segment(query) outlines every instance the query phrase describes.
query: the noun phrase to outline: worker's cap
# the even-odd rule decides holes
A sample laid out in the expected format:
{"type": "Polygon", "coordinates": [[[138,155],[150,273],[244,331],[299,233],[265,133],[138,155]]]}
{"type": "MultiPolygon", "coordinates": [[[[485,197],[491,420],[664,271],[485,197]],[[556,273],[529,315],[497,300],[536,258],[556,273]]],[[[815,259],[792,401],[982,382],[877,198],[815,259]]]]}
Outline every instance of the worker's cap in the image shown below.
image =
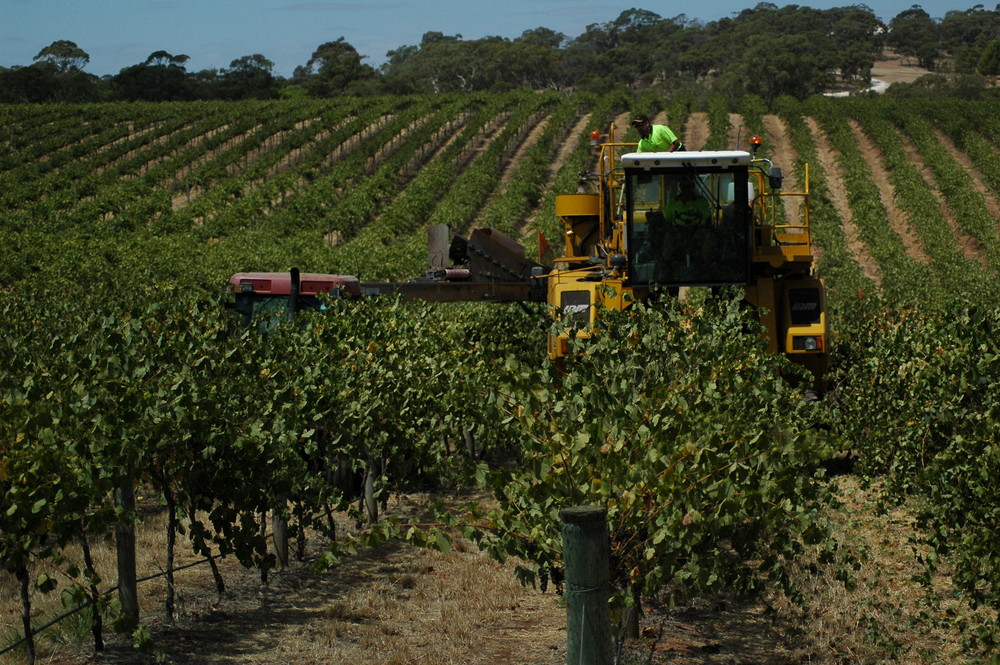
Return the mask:
{"type": "Polygon", "coordinates": [[[642,124],[650,121],[649,117],[643,113],[638,115],[634,116],[630,124],[634,125],[634,126],[642,124]]]}

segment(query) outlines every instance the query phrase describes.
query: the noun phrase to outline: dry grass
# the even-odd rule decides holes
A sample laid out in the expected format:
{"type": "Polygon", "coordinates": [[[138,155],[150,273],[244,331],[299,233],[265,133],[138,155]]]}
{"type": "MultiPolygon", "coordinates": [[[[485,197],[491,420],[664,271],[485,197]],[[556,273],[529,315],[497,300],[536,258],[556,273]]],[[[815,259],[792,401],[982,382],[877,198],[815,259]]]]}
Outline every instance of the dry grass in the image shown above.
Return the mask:
{"type": "MultiPolygon", "coordinates": [[[[139,585],[144,624],[151,626],[159,655],[138,653],[123,639],[110,635],[107,651],[94,656],[87,627],[78,619],[39,639],[41,662],[78,665],[84,663],[130,665],[163,659],[176,664],[212,663],[309,664],[361,661],[387,665],[407,663],[517,663],[540,665],[565,661],[565,618],[560,597],[520,586],[513,575],[515,561],[502,565],[484,556],[466,541],[458,537],[448,555],[395,543],[351,557],[327,574],[312,573],[307,562],[297,562],[262,585],[258,573],[241,568],[234,560],[221,560],[220,567],[228,589],[220,596],[216,591],[207,565],[177,572],[177,620],[169,626],[162,607],[167,585],[163,577],[139,585]]],[[[163,571],[164,518],[156,514],[145,521],[137,535],[139,576],[163,571]]],[[[0,578],[0,643],[9,644],[20,627],[18,591],[10,576],[0,578]]],[[[115,554],[112,542],[93,549],[106,585],[114,579],[115,554]]],[[[36,595],[32,600],[39,620],[62,611],[57,597],[36,595]]],[[[391,507],[405,514],[421,505],[408,498],[391,507]]],[[[0,664],[23,662],[23,656],[0,656],[0,664]]]]}
{"type": "Polygon", "coordinates": [[[807,628],[813,651],[827,658],[813,662],[877,663],[892,660],[908,663],[967,663],[974,658],[976,649],[970,644],[966,627],[997,622],[997,612],[983,608],[972,610],[953,586],[947,561],[941,561],[937,570],[930,576],[922,562],[929,553],[927,546],[919,542],[913,508],[909,505],[886,505],[879,484],[863,489],[856,478],[848,476],[839,479],[844,506],[833,513],[836,537],[842,545],[842,554],[853,558],[852,565],[842,564],[851,579],[848,586],[834,579],[834,570],[806,565],[799,571],[799,583],[811,604],[799,620],[807,628]]]}
{"type": "MultiPolygon", "coordinates": [[[[161,659],[173,663],[287,665],[354,662],[391,665],[435,663],[542,665],[565,663],[565,611],[559,596],[519,586],[513,575],[514,562],[499,565],[459,538],[448,555],[395,543],[348,558],[330,573],[313,574],[306,563],[297,563],[262,585],[256,572],[241,569],[234,561],[222,561],[228,591],[220,597],[215,591],[207,565],[178,572],[178,620],[173,626],[163,621],[163,579],[139,585],[145,623],[152,628],[161,659]]],[[[795,577],[808,602],[804,609],[777,592],[751,603],[724,597],[700,599],[670,611],[652,604],[646,606],[641,638],[627,643],[622,663],[763,665],[871,663],[966,663],[971,655],[963,649],[960,623],[994,619],[996,615],[968,610],[952,592],[945,568],[925,587],[914,580],[925,571],[915,557],[922,551],[914,539],[913,519],[906,507],[880,510],[877,491],[862,489],[851,476],[840,479],[844,506],[832,513],[845,558],[838,569],[851,572],[850,587],[836,580],[838,568],[804,560],[795,577]]],[[[119,639],[112,639],[106,652],[93,656],[84,625],[62,630],[57,642],[45,640],[43,663],[76,664],[132,665],[156,661],[156,655],[138,653],[119,639]]],[[[150,516],[141,532],[140,567],[147,574],[162,569],[162,516],[150,516]]],[[[6,641],[19,624],[16,596],[8,578],[0,581],[0,635],[6,641]]],[[[406,514],[419,509],[425,497],[406,497],[391,504],[389,510],[406,514]]],[[[108,546],[98,555],[108,567],[115,557],[108,546]]],[[[24,660],[0,657],[2,665],[24,660]]],[[[37,598],[39,608],[55,599],[37,598]]]]}
{"type": "Polygon", "coordinates": [[[888,662],[954,664],[974,662],[978,653],[965,644],[969,635],[964,627],[997,622],[996,611],[970,609],[953,589],[946,564],[928,579],[919,558],[928,552],[917,540],[914,516],[910,506],[883,507],[879,487],[862,488],[855,477],[845,476],[838,479],[843,506],[829,512],[839,547],[837,564],[818,565],[816,554],[804,558],[793,572],[793,581],[805,598],[802,606],[778,591],[767,593],[757,602],[741,602],[729,597],[703,598],[671,611],[649,606],[643,624],[643,639],[630,643],[628,664],[650,663],[676,665],[788,665],[806,663],[817,665],[862,665],[888,662]]]}

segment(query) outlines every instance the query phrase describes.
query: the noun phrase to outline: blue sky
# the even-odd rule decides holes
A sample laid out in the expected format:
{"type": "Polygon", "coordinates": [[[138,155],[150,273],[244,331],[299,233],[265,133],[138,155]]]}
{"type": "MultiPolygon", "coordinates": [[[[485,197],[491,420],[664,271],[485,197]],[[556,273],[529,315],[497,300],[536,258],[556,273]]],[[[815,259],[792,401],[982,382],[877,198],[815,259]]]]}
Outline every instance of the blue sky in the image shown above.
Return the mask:
{"type": "MultiPolygon", "coordinates": [[[[418,45],[424,32],[435,31],[469,40],[495,35],[513,39],[531,28],[546,27],[572,37],[582,34],[589,24],[613,21],[621,12],[634,7],[651,11],[667,19],[682,14],[707,23],[756,5],[758,0],[716,0],[712,3],[667,1],[638,3],[634,0],[622,3],[579,0],[373,0],[369,2],[344,2],[296,0],[0,0],[0,66],[30,65],[39,51],[56,40],[72,40],[92,57],[85,71],[96,75],[116,74],[124,67],[142,62],[154,51],[188,55],[187,71],[228,67],[233,59],[259,53],[275,63],[275,74],[289,77],[296,66],[304,65],[318,45],[343,37],[374,67],[384,63],[386,52],[404,45],[418,45]]],[[[875,0],[864,2],[816,0],[800,2],[775,2],[779,7],[789,4],[826,8],[866,4],[885,22],[917,3],[936,19],[953,10],[966,10],[980,3],[951,0],[875,0]]]]}

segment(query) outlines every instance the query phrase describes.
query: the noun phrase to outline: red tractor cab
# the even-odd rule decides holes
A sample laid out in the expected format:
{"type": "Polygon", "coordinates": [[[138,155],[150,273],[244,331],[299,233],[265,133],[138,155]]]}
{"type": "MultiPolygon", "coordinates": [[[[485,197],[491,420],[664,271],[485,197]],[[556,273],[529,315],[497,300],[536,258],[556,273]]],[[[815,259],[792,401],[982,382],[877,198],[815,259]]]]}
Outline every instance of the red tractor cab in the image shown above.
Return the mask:
{"type": "Polygon", "coordinates": [[[242,315],[243,324],[249,326],[253,320],[266,321],[273,325],[276,319],[282,317],[294,317],[295,312],[305,309],[322,309],[322,303],[318,294],[334,299],[361,295],[360,282],[356,276],[310,273],[301,273],[295,268],[288,272],[243,272],[235,274],[229,279],[234,291],[235,301],[229,306],[242,315]]]}

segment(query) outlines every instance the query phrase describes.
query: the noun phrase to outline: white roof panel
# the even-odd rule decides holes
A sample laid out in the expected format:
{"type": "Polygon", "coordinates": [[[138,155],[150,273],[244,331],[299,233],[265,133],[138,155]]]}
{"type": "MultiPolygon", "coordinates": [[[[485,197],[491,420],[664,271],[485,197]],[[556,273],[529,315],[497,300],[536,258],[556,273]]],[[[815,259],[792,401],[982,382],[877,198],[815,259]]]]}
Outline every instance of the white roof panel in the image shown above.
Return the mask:
{"type": "Polygon", "coordinates": [[[751,161],[751,154],[745,151],[677,151],[673,152],[659,152],[627,153],[622,156],[621,163],[624,168],[701,167],[736,165],[748,166],[751,161]]]}

